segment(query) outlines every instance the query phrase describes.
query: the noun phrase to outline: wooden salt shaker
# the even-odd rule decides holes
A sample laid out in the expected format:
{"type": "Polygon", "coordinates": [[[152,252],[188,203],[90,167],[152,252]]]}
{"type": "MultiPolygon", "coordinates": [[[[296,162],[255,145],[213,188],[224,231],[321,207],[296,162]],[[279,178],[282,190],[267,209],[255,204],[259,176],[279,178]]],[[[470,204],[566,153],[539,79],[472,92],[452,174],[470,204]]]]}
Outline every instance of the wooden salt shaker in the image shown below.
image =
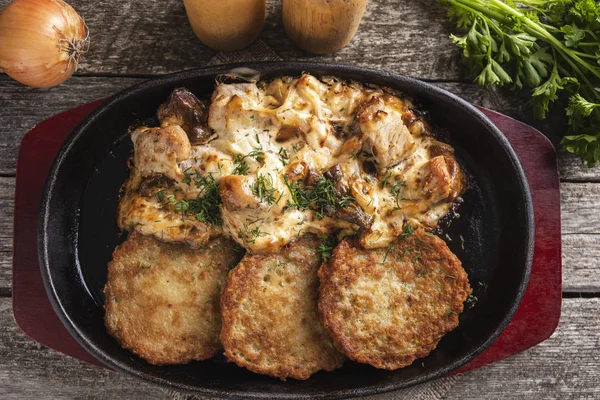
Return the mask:
{"type": "Polygon", "coordinates": [[[266,14],[266,0],[184,0],[185,9],[192,28],[197,37],[206,45],[216,50],[227,51],[239,50],[249,45],[257,39],[264,26],[266,14]]]}
{"type": "Polygon", "coordinates": [[[356,33],[367,5],[367,0],[283,0],[283,22],[287,35],[301,48],[314,54],[325,54],[338,51],[348,44],[356,33]]]}

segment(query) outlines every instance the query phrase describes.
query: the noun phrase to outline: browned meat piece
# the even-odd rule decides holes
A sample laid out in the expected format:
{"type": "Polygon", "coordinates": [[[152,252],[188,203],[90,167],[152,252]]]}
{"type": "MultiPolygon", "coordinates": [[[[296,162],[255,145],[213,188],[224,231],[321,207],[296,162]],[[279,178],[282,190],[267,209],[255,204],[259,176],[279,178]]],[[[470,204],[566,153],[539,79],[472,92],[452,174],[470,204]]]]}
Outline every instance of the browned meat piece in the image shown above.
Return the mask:
{"type": "Polygon", "coordinates": [[[219,183],[219,192],[223,205],[227,210],[234,211],[239,211],[248,208],[256,208],[258,205],[258,199],[252,194],[251,185],[254,181],[252,177],[237,175],[230,175],[228,176],[222,177],[219,183]]]}
{"type": "Polygon", "coordinates": [[[171,125],[177,125],[182,127],[187,134],[192,145],[202,144],[207,142],[212,135],[212,131],[208,126],[208,108],[206,104],[195,96],[185,88],[178,88],[173,91],[167,101],[160,106],[157,112],[157,117],[163,127],[171,125]]]}
{"type": "Polygon", "coordinates": [[[359,128],[363,135],[364,143],[363,149],[367,152],[373,155],[380,170],[397,164],[414,152],[415,147],[415,143],[410,132],[403,121],[403,116],[401,112],[389,106],[377,97],[373,97],[358,107],[356,116],[359,128]]]}
{"type": "Polygon", "coordinates": [[[428,196],[433,196],[439,199],[445,199],[449,201],[453,201],[463,193],[467,189],[466,178],[463,171],[456,160],[452,146],[439,142],[430,147],[429,151],[432,158],[429,162],[429,167],[430,173],[424,180],[424,188],[428,196]]]}

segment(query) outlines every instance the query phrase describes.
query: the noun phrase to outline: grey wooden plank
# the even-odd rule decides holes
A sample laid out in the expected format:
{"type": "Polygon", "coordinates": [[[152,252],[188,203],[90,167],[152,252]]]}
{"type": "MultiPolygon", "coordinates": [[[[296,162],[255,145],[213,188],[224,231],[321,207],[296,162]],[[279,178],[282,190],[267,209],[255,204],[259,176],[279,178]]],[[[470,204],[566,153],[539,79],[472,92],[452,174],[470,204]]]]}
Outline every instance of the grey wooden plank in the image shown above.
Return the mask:
{"type": "MultiPolygon", "coordinates": [[[[568,292],[600,292],[600,217],[596,211],[600,203],[600,184],[563,183],[561,187],[563,200],[562,214],[563,234],[563,291],[568,292]]],[[[9,177],[0,177],[0,290],[9,290],[11,286],[12,264],[12,228],[13,202],[15,178],[9,177]]]]}
{"type": "MultiPolygon", "coordinates": [[[[564,299],[561,322],[555,334],[545,342],[521,354],[475,371],[425,384],[415,389],[374,396],[369,400],[414,399],[501,399],[545,399],[596,398],[600,395],[600,350],[597,327],[600,323],[600,298],[586,299],[564,299]]],[[[12,320],[9,298],[0,298],[0,386],[0,395],[3,399],[64,398],[93,398],[97,399],[130,398],[162,399],[167,398],[189,398],[182,394],[167,396],[166,392],[146,383],[75,360],[38,345],[23,334],[12,320]]]]}
{"type": "Polygon", "coordinates": [[[600,164],[593,167],[589,167],[584,163],[577,156],[563,152],[559,152],[559,170],[561,179],[576,182],[600,182],[600,164]]]}
{"type": "Polygon", "coordinates": [[[4,292],[9,291],[11,287],[12,271],[12,248],[13,226],[14,192],[15,178],[8,178],[0,177],[0,292],[4,292]]]}
{"type": "MultiPolygon", "coordinates": [[[[532,112],[527,103],[530,97],[526,92],[514,92],[505,87],[493,87],[483,88],[471,83],[441,82],[432,82],[436,85],[474,104],[494,110],[520,121],[530,125],[537,129],[551,140],[556,147],[560,149],[559,142],[566,129],[564,114],[558,107],[557,112],[549,114],[548,118],[544,120],[537,120],[532,117],[532,112]]],[[[566,179],[570,176],[570,172],[568,168],[564,171],[566,179]]],[[[575,166],[575,162],[571,165],[575,166]]]]}
{"type": "MultiPolygon", "coordinates": [[[[312,56],[295,47],[287,38],[283,30],[279,1],[268,1],[268,15],[264,30],[259,38],[286,60],[315,60],[327,62],[340,62],[374,67],[429,79],[455,80],[464,78],[457,51],[447,37],[454,27],[447,20],[445,8],[432,0],[413,2],[409,0],[370,1],[357,36],[350,44],[338,54],[323,56],[312,56]]],[[[182,0],[147,1],[141,0],[127,0],[119,2],[117,7],[112,1],[71,0],[70,4],[83,16],[90,30],[91,46],[79,68],[78,74],[160,74],[204,66],[216,53],[202,44],[194,35],[189,25],[182,0]]],[[[10,0],[0,0],[1,7],[10,0]]]]}
{"type": "Polygon", "coordinates": [[[562,317],[558,329],[552,337],[538,346],[504,361],[460,376],[446,398],[468,400],[485,399],[600,399],[600,345],[598,333],[600,322],[600,298],[591,299],[563,299],[562,317]]]}
{"type": "Polygon", "coordinates": [[[600,235],[578,234],[570,234],[562,236],[563,260],[563,290],[569,292],[591,292],[596,293],[600,292],[600,235]]]}
{"type": "Polygon", "coordinates": [[[600,185],[595,183],[580,183],[562,182],[561,187],[562,229],[563,235],[568,234],[574,234],[587,233],[596,234],[600,233],[600,213],[598,212],[600,205],[600,185]]]}
{"type": "Polygon", "coordinates": [[[445,8],[434,0],[413,1],[407,0],[392,0],[388,1],[370,1],[357,34],[350,44],[339,52],[331,55],[319,56],[311,55],[300,50],[294,46],[283,32],[280,7],[282,2],[268,0],[269,16],[261,39],[285,60],[336,62],[363,66],[380,69],[428,80],[455,80],[466,81],[470,80],[460,60],[459,53],[447,38],[454,28],[448,21],[445,8]]]}
{"type": "Polygon", "coordinates": [[[64,84],[54,88],[46,89],[38,89],[26,87],[11,80],[3,74],[0,78],[0,129],[0,174],[14,174],[16,169],[16,161],[20,142],[25,133],[36,124],[56,114],[97,99],[109,96],[142,80],[139,79],[125,78],[72,78],[64,84]]]}
{"type": "Polygon", "coordinates": [[[0,399],[55,399],[78,398],[133,398],[163,399],[167,396],[155,387],[63,355],[38,344],[25,335],[17,326],[13,318],[10,298],[0,298],[0,368],[0,399]]]}

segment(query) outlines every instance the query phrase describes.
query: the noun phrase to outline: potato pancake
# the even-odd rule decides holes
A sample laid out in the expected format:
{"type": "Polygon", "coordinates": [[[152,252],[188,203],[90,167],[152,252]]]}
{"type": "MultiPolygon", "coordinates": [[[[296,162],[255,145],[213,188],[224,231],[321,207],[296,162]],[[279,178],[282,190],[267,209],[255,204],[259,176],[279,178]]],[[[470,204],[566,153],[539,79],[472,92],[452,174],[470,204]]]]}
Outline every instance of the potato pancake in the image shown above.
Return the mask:
{"type": "Polygon", "coordinates": [[[228,359],[254,372],[270,375],[281,379],[292,378],[303,380],[320,370],[331,371],[341,366],[344,358],[335,348],[331,339],[319,320],[317,308],[318,290],[318,270],[321,258],[317,250],[321,241],[313,236],[305,236],[284,247],[277,254],[261,255],[247,255],[232,272],[223,290],[221,305],[223,316],[223,328],[220,336],[228,359]]]}
{"type": "Polygon", "coordinates": [[[209,242],[204,249],[195,251],[182,244],[170,244],[134,232],[114,251],[112,260],[108,265],[108,279],[104,289],[105,295],[105,324],[109,333],[125,348],[145,359],[148,363],[158,365],[187,363],[193,360],[202,360],[212,357],[221,347],[218,339],[221,326],[219,299],[220,291],[231,265],[236,261],[237,247],[232,241],[222,238],[209,242]]]}
{"type": "Polygon", "coordinates": [[[419,229],[407,237],[398,239],[385,248],[364,250],[355,242],[343,241],[336,247],[329,263],[319,269],[320,285],[319,309],[322,320],[340,351],[354,361],[369,364],[382,369],[393,370],[410,365],[415,359],[427,356],[437,345],[442,336],[458,326],[458,316],[463,310],[463,304],[471,292],[467,275],[458,259],[448,248],[446,242],[419,229]]]}

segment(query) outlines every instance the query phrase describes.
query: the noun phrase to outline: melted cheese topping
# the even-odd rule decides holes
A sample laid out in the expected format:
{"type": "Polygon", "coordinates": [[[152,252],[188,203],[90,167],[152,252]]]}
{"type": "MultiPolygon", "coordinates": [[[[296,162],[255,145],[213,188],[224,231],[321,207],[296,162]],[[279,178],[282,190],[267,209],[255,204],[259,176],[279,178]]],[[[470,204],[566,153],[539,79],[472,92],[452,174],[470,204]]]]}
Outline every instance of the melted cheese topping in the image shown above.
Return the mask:
{"type": "Polygon", "coordinates": [[[218,84],[213,94],[207,123],[214,133],[211,142],[192,146],[181,127],[164,122],[161,128],[139,127],[132,135],[134,154],[131,175],[120,203],[119,224],[122,229],[134,229],[167,241],[186,241],[197,248],[216,236],[227,235],[252,252],[272,252],[305,233],[349,235],[359,232],[362,245],[366,248],[382,247],[404,232],[408,224],[432,229],[449,210],[453,202],[465,189],[464,176],[453,155],[453,148],[432,137],[428,124],[419,116],[410,100],[381,89],[329,78],[318,79],[306,74],[296,80],[285,76],[268,83],[218,84]],[[307,181],[312,174],[320,179],[323,173],[334,169],[338,172],[332,182],[343,187],[344,197],[338,203],[353,206],[323,213],[313,207],[294,207],[293,184],[307,181]],[[214,225],[185,212],[185,202],[206,196],[206,187],[195,182],[204,179],[218,185],[222,204],[220,208],[222,226],[214,225]],[[150,178],[154,185],[143,185],[150,178]]]}

